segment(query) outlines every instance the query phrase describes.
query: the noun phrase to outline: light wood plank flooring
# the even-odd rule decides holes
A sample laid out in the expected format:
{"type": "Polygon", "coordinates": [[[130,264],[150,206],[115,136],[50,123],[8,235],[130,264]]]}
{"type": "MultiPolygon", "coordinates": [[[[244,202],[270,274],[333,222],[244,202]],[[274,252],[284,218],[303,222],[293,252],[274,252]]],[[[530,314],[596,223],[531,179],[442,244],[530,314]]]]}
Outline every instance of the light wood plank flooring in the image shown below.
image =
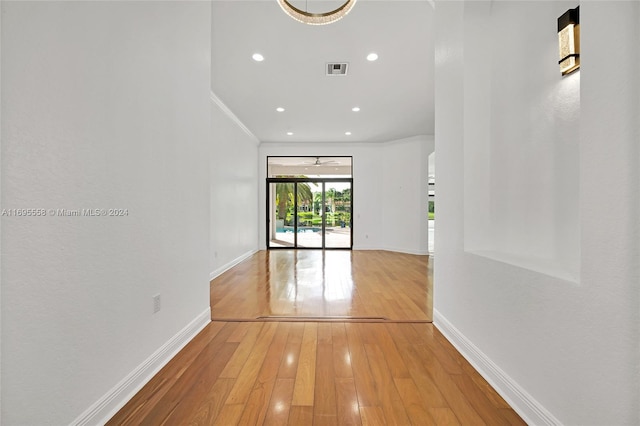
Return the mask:
{"type": "Polygon", "coordinates": [[[172,360],[126,405],[110,420],[109,425],[425,425],[521,425],[526,424],[439,332],[432,324],[425,322],[431,311],[431,281],[423,281],[429,270],[428,257],[382,252],[297,252],[289,250],[258,254],[212,282],[212,301],[214,320],[172,360]],[[384,317],[389,319],[376,322],[340,321],[327,322],[322,319],[335,316],[384,317]],[[319,317],[313,321],[292,321],[296,315],[319,317]],[[291,317],[285,321],[275,321],[273,315],[291,317]],[[236,316],[236,321],[214,319],[236,316]],[[272,316],[260,322],[254,318],[272,316]]]}
{"type": "Polygon", "coordinates": [[[212,322],[110,421],[109,425],[468,425],[523,425],[523,421],[430,323],[212,322]]]}
{"type": "Polygon", "coordinates": [[[432,281],[428,256],[422,256],[383,251],[272,250],[259,252],[211,282],[212,318],[219,320],[239,320],[290,317],[315,318],[347,317],[364,318],[378,318],[395,321],[432,321],[432,281]]]}

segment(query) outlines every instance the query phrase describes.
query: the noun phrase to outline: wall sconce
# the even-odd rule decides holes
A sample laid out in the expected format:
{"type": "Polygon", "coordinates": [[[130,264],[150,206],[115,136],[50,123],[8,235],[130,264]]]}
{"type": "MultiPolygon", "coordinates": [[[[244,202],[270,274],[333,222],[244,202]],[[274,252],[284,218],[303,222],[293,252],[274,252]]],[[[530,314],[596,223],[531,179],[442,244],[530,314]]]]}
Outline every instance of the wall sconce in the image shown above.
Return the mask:
{"type": "Polygon", "coordinates": [[[560,59],[559,64],[562,75],[567,75],[580,67],[580,36],[579,13],[579,6],[574,9],[570,9],[558,18],[558,29],[559,55],[560,59]]]}

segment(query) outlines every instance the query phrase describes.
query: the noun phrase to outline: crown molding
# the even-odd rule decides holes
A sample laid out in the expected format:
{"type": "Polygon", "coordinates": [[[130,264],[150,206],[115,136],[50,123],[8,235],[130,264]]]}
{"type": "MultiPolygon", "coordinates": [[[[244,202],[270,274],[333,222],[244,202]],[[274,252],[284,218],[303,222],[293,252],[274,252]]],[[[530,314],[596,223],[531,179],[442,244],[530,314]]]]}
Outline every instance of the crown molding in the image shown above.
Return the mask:
{"type": "Polygon", "coordinates": [[[222,112],[226,115],[245,133],[258,145],[260,144],[260,141],[251,131],[231,110],[213,91],[210,91],[210,98],[218,107],[222,112]]]}

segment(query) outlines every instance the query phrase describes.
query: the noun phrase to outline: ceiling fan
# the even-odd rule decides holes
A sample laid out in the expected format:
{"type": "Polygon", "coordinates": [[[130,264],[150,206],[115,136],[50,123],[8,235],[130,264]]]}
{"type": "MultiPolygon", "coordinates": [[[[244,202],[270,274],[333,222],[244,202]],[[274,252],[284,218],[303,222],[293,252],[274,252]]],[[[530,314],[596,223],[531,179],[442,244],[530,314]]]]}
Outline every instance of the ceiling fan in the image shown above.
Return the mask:
{"type": "Polygon", "coordinates": [[[335,161],[331,160],[323,161],[320,160],[320,157],[314,157],[316,158],[315,161],[311,162],[304,162],[304,164],[308,164],[318,167],[316,166],[331,165],[338,165],[339,163],[335,161]]]}

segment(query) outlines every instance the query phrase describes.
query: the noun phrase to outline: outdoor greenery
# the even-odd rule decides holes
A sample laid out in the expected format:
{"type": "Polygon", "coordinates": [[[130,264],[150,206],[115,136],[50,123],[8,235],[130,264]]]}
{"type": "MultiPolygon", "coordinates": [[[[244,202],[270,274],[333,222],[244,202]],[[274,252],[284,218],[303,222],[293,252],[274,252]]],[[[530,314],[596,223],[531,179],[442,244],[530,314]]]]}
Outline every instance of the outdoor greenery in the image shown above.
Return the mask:
{"type": "MultiPolygon", "coordinates": [[[[298,208],[298,226],[322,227],[322,191],[313,191],[311,185],[318,187],[316,183],[299,182],[297,186],[298,208]]],[[[325,191],[325,210],[324,215],[327,227],[343,226],[350,227],[351,223],[351,188],[340,191],[330,188],[325,191]]],[[[276,192],[277,218],[283,221],[284,226],[294,226],[294,183],[276,183],[276,192]]],[[[435,220],[435,201],[428,201],[428,220],[435,220]]]]}
{"type": "MultiPolygon", "coordinates": [[[[276,183],[276,194],[277,218],[284,221],[286,225],[292,225],[292,217],[294,202],[294,190],[295,184],[287,182],[285,183],[276,183]]],[[[297,183],[297,194],[299,203],[310,203],[313,199],[313,194],[309,183],[297,183]]]]}
{"type": "MultiPolygon", "coordinates": [[[[322,191],[313,192],[311,186],[307,183],[302,182],[297,184],[298,210],[298,226],[304,226],[321,227],[324,214],[326,226],[340,226],[349,227],[351,223],[351,190],[348,188],[343,191],[336,191],[333,187],[325,190],[325,211],[322,213],[322,191]]],[[[293,197],[294,183],[276,183],[276,194],[277,218],[283,220],[283,224],[287,226],[293,226],[294,216],[294,201],[293,197]]],[[[316,183],[311,184],[317,187],[316,183]]]]}

